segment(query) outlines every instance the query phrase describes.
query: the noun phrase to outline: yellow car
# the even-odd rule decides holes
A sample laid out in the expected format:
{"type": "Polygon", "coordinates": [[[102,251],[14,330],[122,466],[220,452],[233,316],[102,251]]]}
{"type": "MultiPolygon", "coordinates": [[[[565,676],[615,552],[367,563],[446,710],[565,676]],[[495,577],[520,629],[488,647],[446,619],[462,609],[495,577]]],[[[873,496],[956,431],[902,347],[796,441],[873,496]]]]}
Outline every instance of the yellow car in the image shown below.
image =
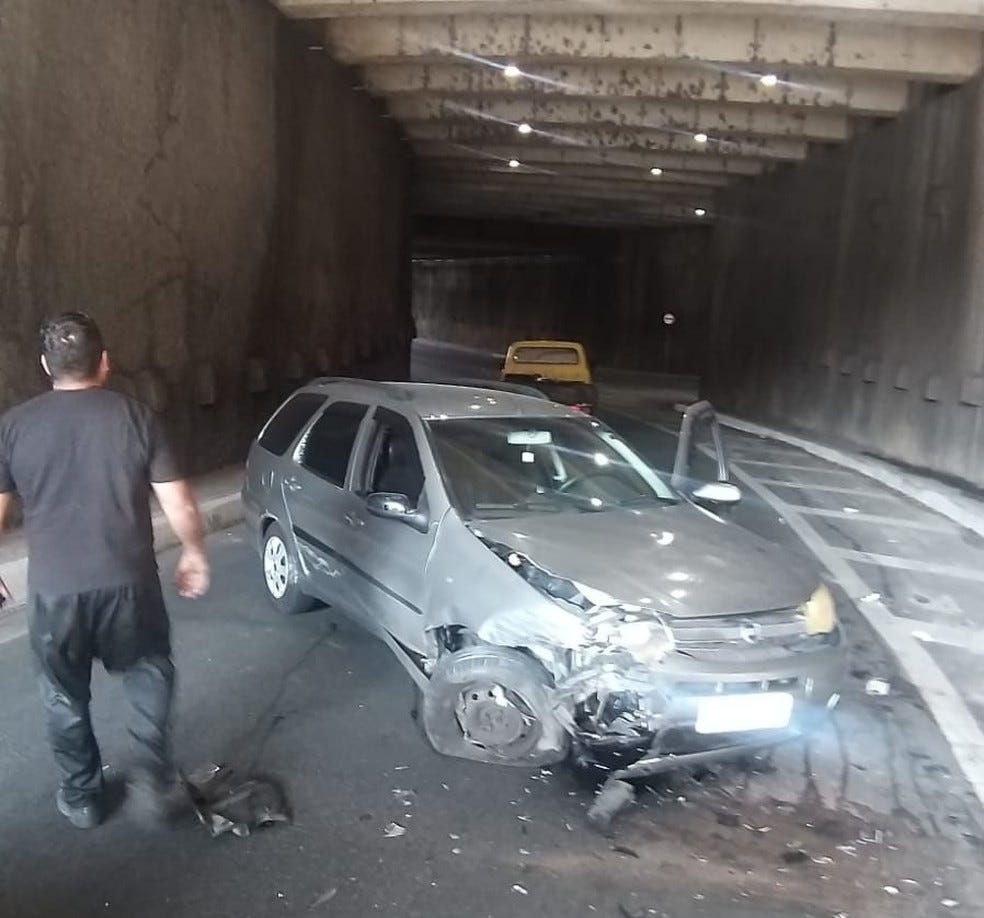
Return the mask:
{"type": "Polygon", "coordinates": [[[502,381],[535,387],[552,400],[591,414],[597,406],[597,394],[585,348],[578,342],[549,340],[525,340],[514,342],[508,349],[501,375],[502,381]]]}

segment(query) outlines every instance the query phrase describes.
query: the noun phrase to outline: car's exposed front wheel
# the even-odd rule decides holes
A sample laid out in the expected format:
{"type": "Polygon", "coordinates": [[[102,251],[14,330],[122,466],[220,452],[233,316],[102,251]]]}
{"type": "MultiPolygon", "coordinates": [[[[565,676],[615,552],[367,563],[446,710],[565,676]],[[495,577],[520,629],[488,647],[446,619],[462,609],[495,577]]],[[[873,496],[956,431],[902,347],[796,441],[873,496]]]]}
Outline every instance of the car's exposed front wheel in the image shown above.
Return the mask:
{"type": "Polygon", "coordinates": [[[296,614],[310,610],[316,602],[299,589],[300,570],[297,560],[290,548],[283,532],[278,524],[272,522],[264,535],[262,554],[262,571],[268,597],[272,605],[283,614],[296,614]]]}
{"type": "Polygon", "coordinates": [[[537,662],[520,651],[478,644],[443,656],[437,663],[423,697],[423,727],[435,750],[444,754],[490,763],[529,766],[545,765],[566,759],[569,748],[569,737],[551,710],[545,672],[537,662]]]}

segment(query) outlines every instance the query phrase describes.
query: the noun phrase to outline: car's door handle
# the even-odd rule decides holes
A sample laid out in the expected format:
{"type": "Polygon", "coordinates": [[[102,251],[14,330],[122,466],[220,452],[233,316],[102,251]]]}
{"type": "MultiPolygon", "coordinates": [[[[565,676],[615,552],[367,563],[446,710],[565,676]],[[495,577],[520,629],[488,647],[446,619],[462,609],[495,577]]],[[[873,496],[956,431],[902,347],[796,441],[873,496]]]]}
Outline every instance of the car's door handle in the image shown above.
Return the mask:
{"type": "Polygon", "coordinates": [[[354,527],[360,527],[365,525],[364,520],[352,513],[346,513],[343,518],[347,524],[354,527]]]}
{"type": "Polygon", "coordinates": [[[297,479],[293,478],[289,478],[284,481],[285,486],[288,491],[295,492],[301,490],[303,486],[297,479]]]}

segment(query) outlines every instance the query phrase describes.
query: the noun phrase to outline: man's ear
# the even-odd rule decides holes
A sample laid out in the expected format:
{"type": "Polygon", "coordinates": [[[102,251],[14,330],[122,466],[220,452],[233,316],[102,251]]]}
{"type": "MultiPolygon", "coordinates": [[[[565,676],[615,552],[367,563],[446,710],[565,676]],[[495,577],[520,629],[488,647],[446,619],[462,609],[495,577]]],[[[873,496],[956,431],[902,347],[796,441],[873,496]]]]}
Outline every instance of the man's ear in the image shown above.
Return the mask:
{"type": "Polygon", "coordinates": [[[104,384],[108,379],[111,373],[111,364],[108,351],[104,350],[101,356],[98,372],[98,379],[100,384],[104,384]]]}
{"type": "Polygon", "coordinates": [[[40,361],[41,365],[44,372],[49,378],[53,378],[51,373],[45,356],[41,354],[40,361]]]}

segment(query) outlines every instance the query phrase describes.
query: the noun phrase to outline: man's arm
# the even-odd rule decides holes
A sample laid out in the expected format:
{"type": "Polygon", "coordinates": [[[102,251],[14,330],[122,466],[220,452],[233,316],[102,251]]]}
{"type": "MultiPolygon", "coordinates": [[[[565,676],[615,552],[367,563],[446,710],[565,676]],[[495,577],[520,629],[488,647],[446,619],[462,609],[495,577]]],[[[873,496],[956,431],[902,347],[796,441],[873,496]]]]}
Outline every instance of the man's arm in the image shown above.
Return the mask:
{"type": "MultiPolygon", "coordinates": [[[[12,492],[0,492],[0,534],[4,533],[9,514],[14,501],[14,496],[12,492]]],[[[0,578],[0,607],[6,602],[14,599],[2,578],[0,578]]]]}
{"type": "Polygon", "coordinates": [[[175,579],[180,595],[189,598],[198,598],[209,589],[210,572],[204,545],[204,530],[196,499],[187,480],[179,479],[174,481],[153,483],[152,487],[168,521],[182,545],[183,550],[175,572],[175,579]]]}

